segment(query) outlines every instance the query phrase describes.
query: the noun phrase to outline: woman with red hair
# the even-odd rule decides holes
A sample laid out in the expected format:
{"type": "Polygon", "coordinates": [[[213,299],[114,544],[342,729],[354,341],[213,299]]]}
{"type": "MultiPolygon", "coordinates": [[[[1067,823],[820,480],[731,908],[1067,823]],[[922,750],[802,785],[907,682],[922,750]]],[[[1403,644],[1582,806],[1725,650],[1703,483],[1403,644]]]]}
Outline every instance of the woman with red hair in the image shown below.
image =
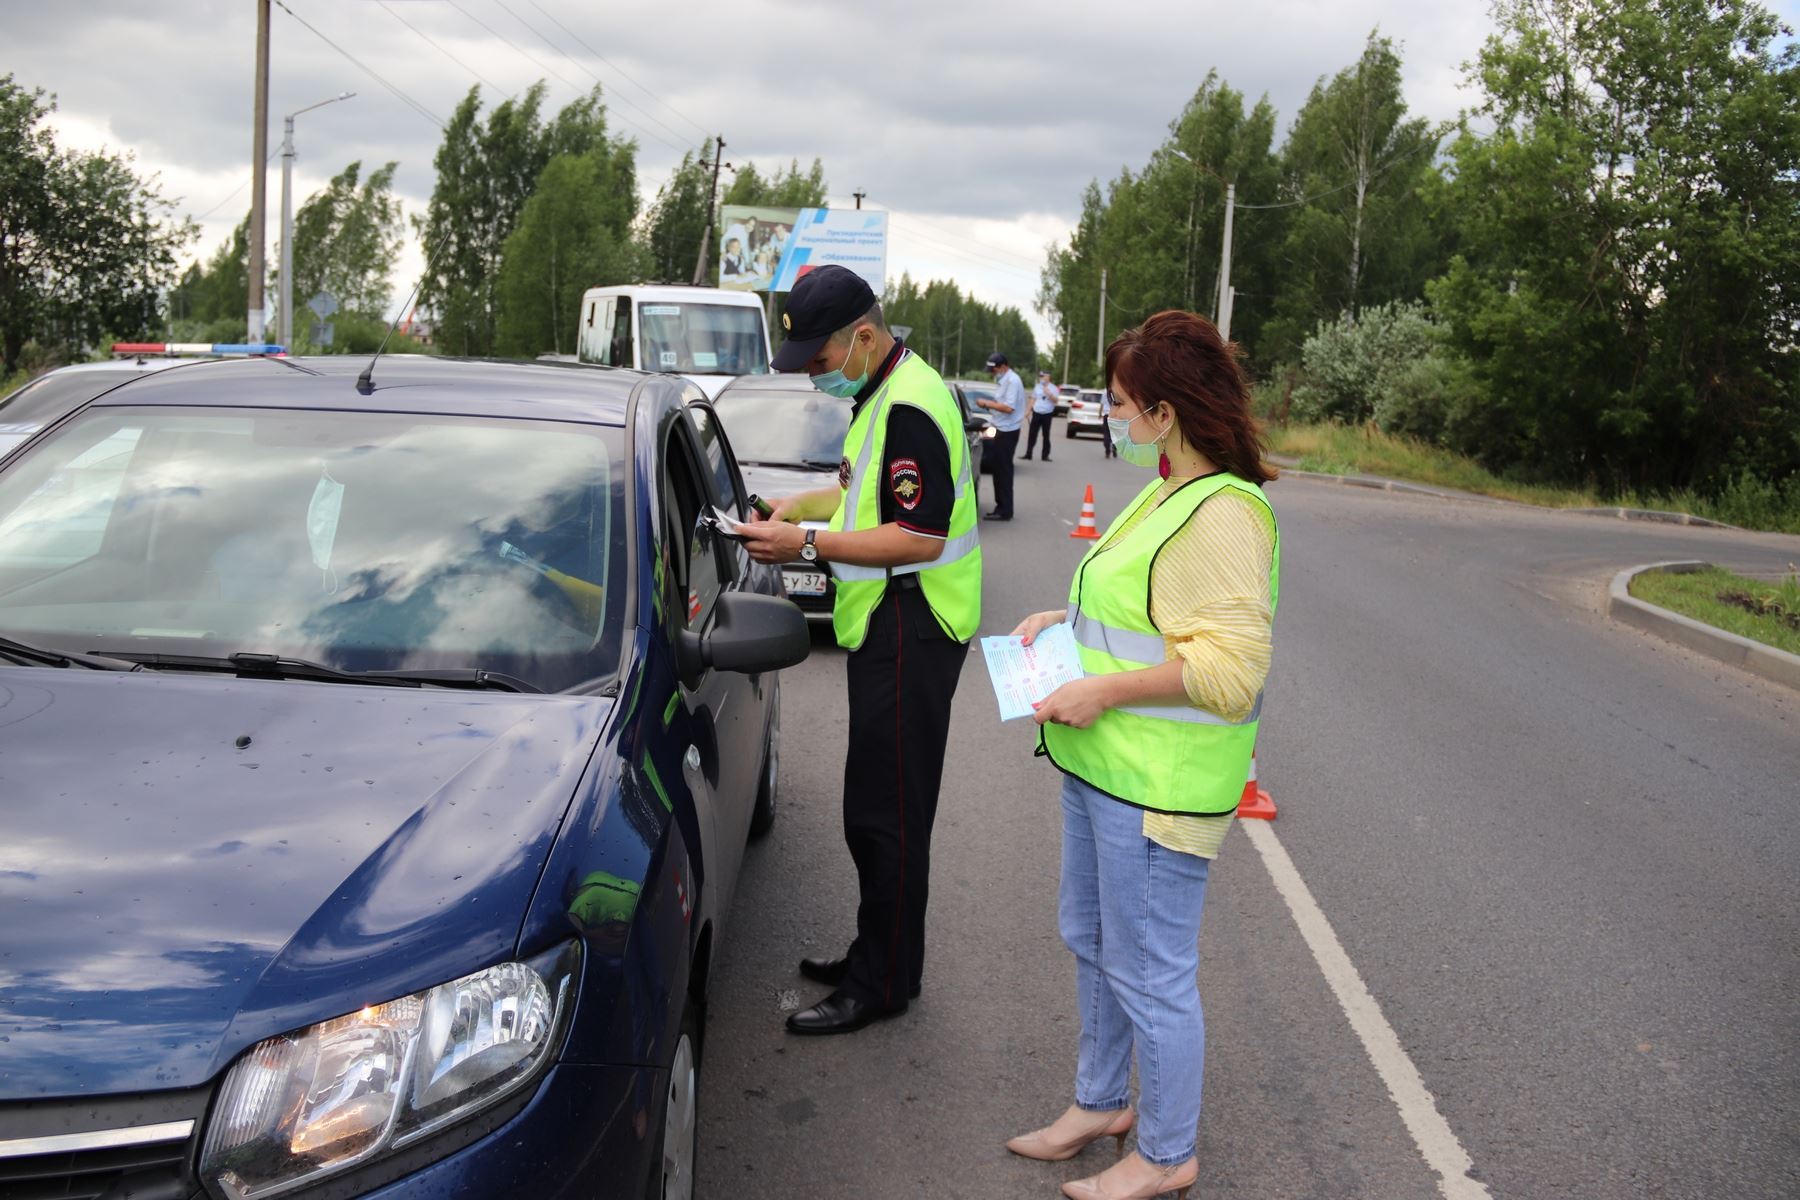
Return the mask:
{"type": "Polygon", "coordinates": [[[1063,773],[1064,834],[1058,917],[1064,941],[1076,957],[1081,1030],[1073,1105],[1049,1126],[1007,1142],[1017,1155],[1053,1161],[1072,1158],[1092,1141],[1112,1136],[1122,1149],[1135,1124],[1136,1150],[1099,1175],[1062,1185],[1074,1200],[1137,1200],[1173,1191],[1184,1198],[1197,1177],[1196,1140],[1201,1101],[1205,1028],[1198,988],[1198,940],[1207,876],[1247,781],[1270,657],[1279,560],[1278,526],[1260,486],[1272,479],[1236,353],[1208,320],[1169,310],[1120,335],[1106,350],[1105,374],[1112,405],[1108,429],[1124,460],[1159,472],[1091,549],[1076,570],[1066,608],[1033,614],[1013,632],[1028,642],[1053,623],[1072,623],[1086,676],[1056,690],[1039,705],[1040,749],[1063,773]],[[1134,1050],[1139,1074],[1139,1110],[1133,1115],[1127,1083],[1134,1050]]]}

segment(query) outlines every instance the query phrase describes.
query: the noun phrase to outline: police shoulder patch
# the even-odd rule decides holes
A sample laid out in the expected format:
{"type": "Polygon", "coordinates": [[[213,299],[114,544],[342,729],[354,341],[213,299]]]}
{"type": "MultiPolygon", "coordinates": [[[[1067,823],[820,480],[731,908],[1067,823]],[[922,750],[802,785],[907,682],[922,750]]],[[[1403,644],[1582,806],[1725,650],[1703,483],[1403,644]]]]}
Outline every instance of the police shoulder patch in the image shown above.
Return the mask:
{"type": "Polygon", "coordinates": [[[889,465],[889,486],[895,500],[902,508],[910,511],[917,508],[922,499],[923,485],[922,476],[918,463],[913,458],[896,458],[889,465]]]}
{"type": "Polygon", "coordinates": [[[842,457],[838,469],[838,486],[843,489],[849,489],[852,477],[852,467],[850,461],[847,457],[842,457]]]}

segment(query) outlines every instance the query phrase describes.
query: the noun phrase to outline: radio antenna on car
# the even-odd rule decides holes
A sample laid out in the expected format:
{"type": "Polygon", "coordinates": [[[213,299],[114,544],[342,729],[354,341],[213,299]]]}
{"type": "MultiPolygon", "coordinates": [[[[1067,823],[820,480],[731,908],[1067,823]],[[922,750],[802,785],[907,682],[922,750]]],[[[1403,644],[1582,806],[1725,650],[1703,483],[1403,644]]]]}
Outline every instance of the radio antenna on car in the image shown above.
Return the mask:
{"type": "Polygon", "coordinates": [[[400,306],[370,361],[359,375],[356,382],[356,389],[363,395],[371,394],[373,390],[372,374],[376,363],[401,322],[403,315],[413,311],[413,305],[421,291],[424,280],[429,275],[438,252],[442,249],[450,233],[446,229],[437,246],[428,253],[423,271],[404,304],[400,306]]]}

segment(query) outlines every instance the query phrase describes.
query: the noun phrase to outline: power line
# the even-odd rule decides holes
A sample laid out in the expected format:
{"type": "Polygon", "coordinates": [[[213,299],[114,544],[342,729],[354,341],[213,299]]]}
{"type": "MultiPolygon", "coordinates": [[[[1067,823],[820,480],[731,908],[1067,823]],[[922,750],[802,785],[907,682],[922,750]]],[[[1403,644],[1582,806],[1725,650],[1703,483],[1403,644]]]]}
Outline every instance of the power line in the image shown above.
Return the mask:
{"type": "MultiPolygon", "coordinates": [[[[1030,269],[961,247],[925,232],[915,226],[910,230],[911,235],[943,251],[983,265],[1036,279],[1040,277],[1040,270],[1030,269]]],[[[889,216],[902,225],[913,226],[913,220],[888,209],[889,216]]]]}
{"type": "Polygon", "coordinates": [[[529,0],[533,7],[569,35],[572,40],[594,57],[604,63],[648,97],[666,108],[672,113],[692,126],[705,138],[712,136],[706,127],[688,117],[674,106],[639,83],[616,64],[602,55],[534,0],[529,0]]]}
{"type": "MultiPolygon", "coordinates": [[[[547,74],[553,76],[577,93],[585,91],[583,87],[571,80],[476,16],[456,0],[448,0],[449,5],[491,35],[504,43],[521,56],[527,59],[547,74]]],[[[644,135],[667,146],[679,153],[683,148],[670,142],[644,127],[615,111],[614,115],[644,135]]]]}
{"type": "Polygon", "coordinates": [[[282,0],[273,0],[276,5],[345,58],[357,66],[382,86],[442,130],[446,124],[428,109],[370,68],[296,13],[282,0]]]}
{"type": "MultiPolygon", "coordinates": [[[[189,214],[188,219],[196,221],[203,221],[242,193],[246,188],[250,187],[254,177],[252,176],[244,180],[228,195],[202,213],[197,215],[189,214]]],[[[271,164],[280,153],[279,149],[270,153],[265,162],[265,169],[271,164]]]]}
{"type": "MultiPolygon", "coordinates": [[[[1035,273],[1042,270],[1042,265],[1024,257],[1002,249],[984,246],[981,251],[1003,258],[1011,259],[1023,267],[1027,267],[1035,273]]],[[[948,228],[917,214],[906,214],[905,219],[917,223],[922,223],[940,231],[944,236],[975,244],[973,240],[948,228]]]]}
{"type": "MultiPolygon", "coordinates": [[[[605,84],[604,80],[590,68],[557,46],[541,32],[527,22],[503,0],[494,0],[500,7],[553,50],[588,74],[596,83],[605,84]]],[[[614,90],[614,98],[628,105],[679,141],[683,136],[664,123],[654,115],[637,104],[628,96],[614,90]]],[[[690,142],[688,148],[694,148],[694,144],[690,142]]]]}
{"type": "Polygon", "coordinates": [[[379,0],[380,6],[398,21],[480,82],[502,96],[506,94],[505,89],[487,79],[397,12],[384,0],[379,0]]]}

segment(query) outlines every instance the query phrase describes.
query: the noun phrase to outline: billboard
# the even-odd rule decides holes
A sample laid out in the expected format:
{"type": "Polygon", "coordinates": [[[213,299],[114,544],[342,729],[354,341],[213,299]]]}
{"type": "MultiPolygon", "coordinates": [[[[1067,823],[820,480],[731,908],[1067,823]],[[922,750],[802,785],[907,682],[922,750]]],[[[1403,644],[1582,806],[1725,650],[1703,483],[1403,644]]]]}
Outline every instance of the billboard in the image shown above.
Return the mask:
{"type": "Polygon", "coordinates": [[[720,219],[720,286],[737,290],[787,292],[806,271],[828,264],[843,265],[863,277],[878,295],[884,290],[887,247],[887,214],[883,212],[821,208],[787,209],[724,205],[720,219]]]}
{"type": "Polygon", "coordinates": [[[801,213],[800,209],[727,205],[720,208],[719,279],[721,288],[746,291],[768,291],[778,272],[782,254],[801,213]]]}

